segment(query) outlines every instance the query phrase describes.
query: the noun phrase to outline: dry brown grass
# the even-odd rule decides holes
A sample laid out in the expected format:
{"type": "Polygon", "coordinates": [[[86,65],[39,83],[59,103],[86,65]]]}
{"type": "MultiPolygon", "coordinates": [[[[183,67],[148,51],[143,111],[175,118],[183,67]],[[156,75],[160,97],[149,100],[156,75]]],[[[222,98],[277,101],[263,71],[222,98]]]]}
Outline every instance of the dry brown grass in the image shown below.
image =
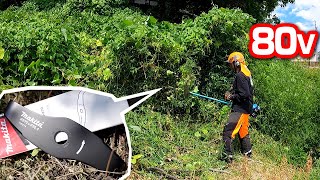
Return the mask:
{"type": "MultiPolygon", "coordinates": [[[[309,175],[311,171],[312,167],[310,164],[310,156],[305,168],[298,168],[291,165],[287,162],[286,158],[283,158],[279,164],[273,162],[266,158],[258,160],[254,160],[243,157],[241,157],[231,164],[225,169],[216,171],[212,174],[208,174],[208,177],[199,179],[210,179],[233,180],[290,180],[294,179],[301,180],[309,179],[309,175]]],[[[127,178],[131,180],[138,179],[146,180],[153,176],[138,172],[132,171],[132,172],[129,178],[127,178]]],[[[160,177],[155,179],[165,179],[163,176],[159,175],[160,177]]]]}
{"type": "Polygon", "coordinates": [[[140,180],[140,179],[147,180],[151,180],[151,178],[149,178],[145,177],[134,171],[131,171],[131,173],[129,177],[128,176],[127,180],[135,180],[139,179],[140,180]]]}
{"type": "Polygon", "coordinates": [[[270,180],[268,179],[277,180],[291,180],[295,178],[300,179],[307,179],[310,172],[310,169],[307,171],[301,168],[297,168],[289,164],[284,157],[279,165],[273,162],[269,162],[266,159],[262,161],[249,159],[248,158],[242,157],[240,160],[233,163],[229,166],[228,170],[232,172],[231,174],[223,174],[221,177],[222,179],[235,180],[249,179],[252,180],[270,180]]]}

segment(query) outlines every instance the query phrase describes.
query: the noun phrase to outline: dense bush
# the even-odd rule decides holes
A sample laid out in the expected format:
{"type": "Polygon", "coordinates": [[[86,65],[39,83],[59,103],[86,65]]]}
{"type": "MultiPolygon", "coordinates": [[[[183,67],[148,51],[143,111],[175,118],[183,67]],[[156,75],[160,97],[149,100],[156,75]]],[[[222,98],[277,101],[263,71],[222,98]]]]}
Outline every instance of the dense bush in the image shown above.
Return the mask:
{"type": "Polygon", "coordinates": [[[288,152],[291,162],[298,163],[303,163],[307,158],[307,151],[314,157],[319,157],[320,153],[318,135],[320,131],[319,121],[320,115],[319,108],[320,98],[320,86],[319,79],[320,71],[317,69],[310,69],[288,62],[276,61],[278,62],[258,62],[254,64],[253,69],[255,80],[256,93],[257,99],[263,110],[263,114],[260,118],[259,124],[263,132],[267,133],[277,140],[280,140],[289,146],[288,152]]]}
{"type": "Polygon", "coordinates": [[[0,45],[5,51],[3,59],[0,63],[3,68],[1,73],[3,84],[15,86],[30,85],[50,85],[63,84],[87,86],[92,88],[104,90],[120,95],[161,87],[164,88],[154,107],[163,112],[188,115],[191,110],[195,111],[200,107],[197,99],[189,96],[189,91],[195,89],[207,94],[221,97],[223,91],[228,88],[226,84],[229,70],[223,63],[226,54],[236,50],[246,51],[247,33],[253,19],[239,10],[219,9],[215,8],[193,20],[188,20],[180,24],[174,24],[167,22],[158,22],[153,16],[146,16],[134,10],[120,7],[126,1],[89,1],[71,0],[63,4],[59,4],[46,11],[42,11],[43,7],[40,0],[26,3],[20,8],[11,8],[0,13],[0,45]],[[110,10],[104,5],[118,6],[110,10]],[[108,16],[101,16],[108,10],[108,16]]]}
{"type": "Polygon", "coordinates": [[[225,83],[227,79],[224,75],[228,75],[229,70],[223,63],[226,54],[237,49],[246,50],[246,34],[244,30],[249,28],[251,18],[237,10],[213,9],[208,14],[204,14],[193,21],[190,20],[178,25],[172,24],[167,22],[157,23],[153,17],[146,17],[142,22],[135,18],[131,20],[129,14],[119,14],[124,24],[123,26],[116,26],[115,33],[108,34],[104,41],[110,42],[114,34],[116,43],[111,47],[117,58],[112,63],[117,65],[111,67],[112,71],[120,84],[129,83],[128,92],[146,88],[137,83],[142,80],[146,82],[145,86],[156,87],[163,87],[165,96],[160,97],[161,106],[164,111],[171,111],[175,113],[184,114],[189,112],[192,107],[192,102],[196,100],[189,98],[188,92],[197,86],[200,91],[215,96],[222,93],[226,88],[225,83]]]}

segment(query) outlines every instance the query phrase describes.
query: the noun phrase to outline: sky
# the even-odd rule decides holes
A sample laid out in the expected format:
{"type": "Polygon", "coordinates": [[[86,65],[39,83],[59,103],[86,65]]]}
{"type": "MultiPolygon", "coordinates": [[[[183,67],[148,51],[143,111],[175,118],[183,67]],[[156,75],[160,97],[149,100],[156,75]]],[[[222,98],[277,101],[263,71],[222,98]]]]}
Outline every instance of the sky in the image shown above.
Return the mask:
{"type": "MultiPolygon", "coordinates": [[[[282,22],[295,23],[300,29],[304,31],[315,30],[315,22],[316,24],[318,32],[320,29],[320,0],[295,0],[295,3],[292,4],[290,3],[283,7],[278,6],[274,11],[273,14],[276,14],[281,21],[282,22]]],[[[320,51],[320,40],[318,40],[317,52],[320,51]]]]}

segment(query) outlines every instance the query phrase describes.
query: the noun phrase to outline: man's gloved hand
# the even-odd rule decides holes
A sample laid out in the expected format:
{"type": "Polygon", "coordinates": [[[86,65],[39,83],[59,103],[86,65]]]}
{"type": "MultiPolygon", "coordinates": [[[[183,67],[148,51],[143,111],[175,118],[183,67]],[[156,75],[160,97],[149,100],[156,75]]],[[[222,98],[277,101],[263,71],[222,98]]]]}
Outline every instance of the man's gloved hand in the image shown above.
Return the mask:
{"type": "Polygon", "coordinates": [[[233,89],[233,85],[231,85],[229,91],[232,91],[233,89]]]}
{"type": "Polygon", "coordinates": [[[231,100],[231,98],[232,94],[228,91],[226,92],[225,93],[225,100],[231,100]]]}

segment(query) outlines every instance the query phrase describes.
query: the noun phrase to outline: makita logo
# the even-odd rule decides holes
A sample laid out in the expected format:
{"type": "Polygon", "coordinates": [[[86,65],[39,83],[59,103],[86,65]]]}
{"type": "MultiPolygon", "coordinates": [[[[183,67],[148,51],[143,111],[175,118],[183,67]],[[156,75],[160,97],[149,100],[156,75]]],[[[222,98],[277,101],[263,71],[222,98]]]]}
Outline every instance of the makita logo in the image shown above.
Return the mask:
{"type": "Polygon", "coordinates": [[[13,152],[13,149],[9,134],[6,123],[6,121],[3,117],[3,121],[1,121],[1,132],[3,135],[4,141],[5,139],[6,147],[6,152],[8,156],[10,152],[13,152]]]}
{"type": "Polygon", "coordinates": [[[38,120],[30,116],[26,113],[23,111],[22,112],[21,116],[25,119],[32,123],[33,124],[41,128],[42,128],[43,122],[41,122],[38,120]]]}

